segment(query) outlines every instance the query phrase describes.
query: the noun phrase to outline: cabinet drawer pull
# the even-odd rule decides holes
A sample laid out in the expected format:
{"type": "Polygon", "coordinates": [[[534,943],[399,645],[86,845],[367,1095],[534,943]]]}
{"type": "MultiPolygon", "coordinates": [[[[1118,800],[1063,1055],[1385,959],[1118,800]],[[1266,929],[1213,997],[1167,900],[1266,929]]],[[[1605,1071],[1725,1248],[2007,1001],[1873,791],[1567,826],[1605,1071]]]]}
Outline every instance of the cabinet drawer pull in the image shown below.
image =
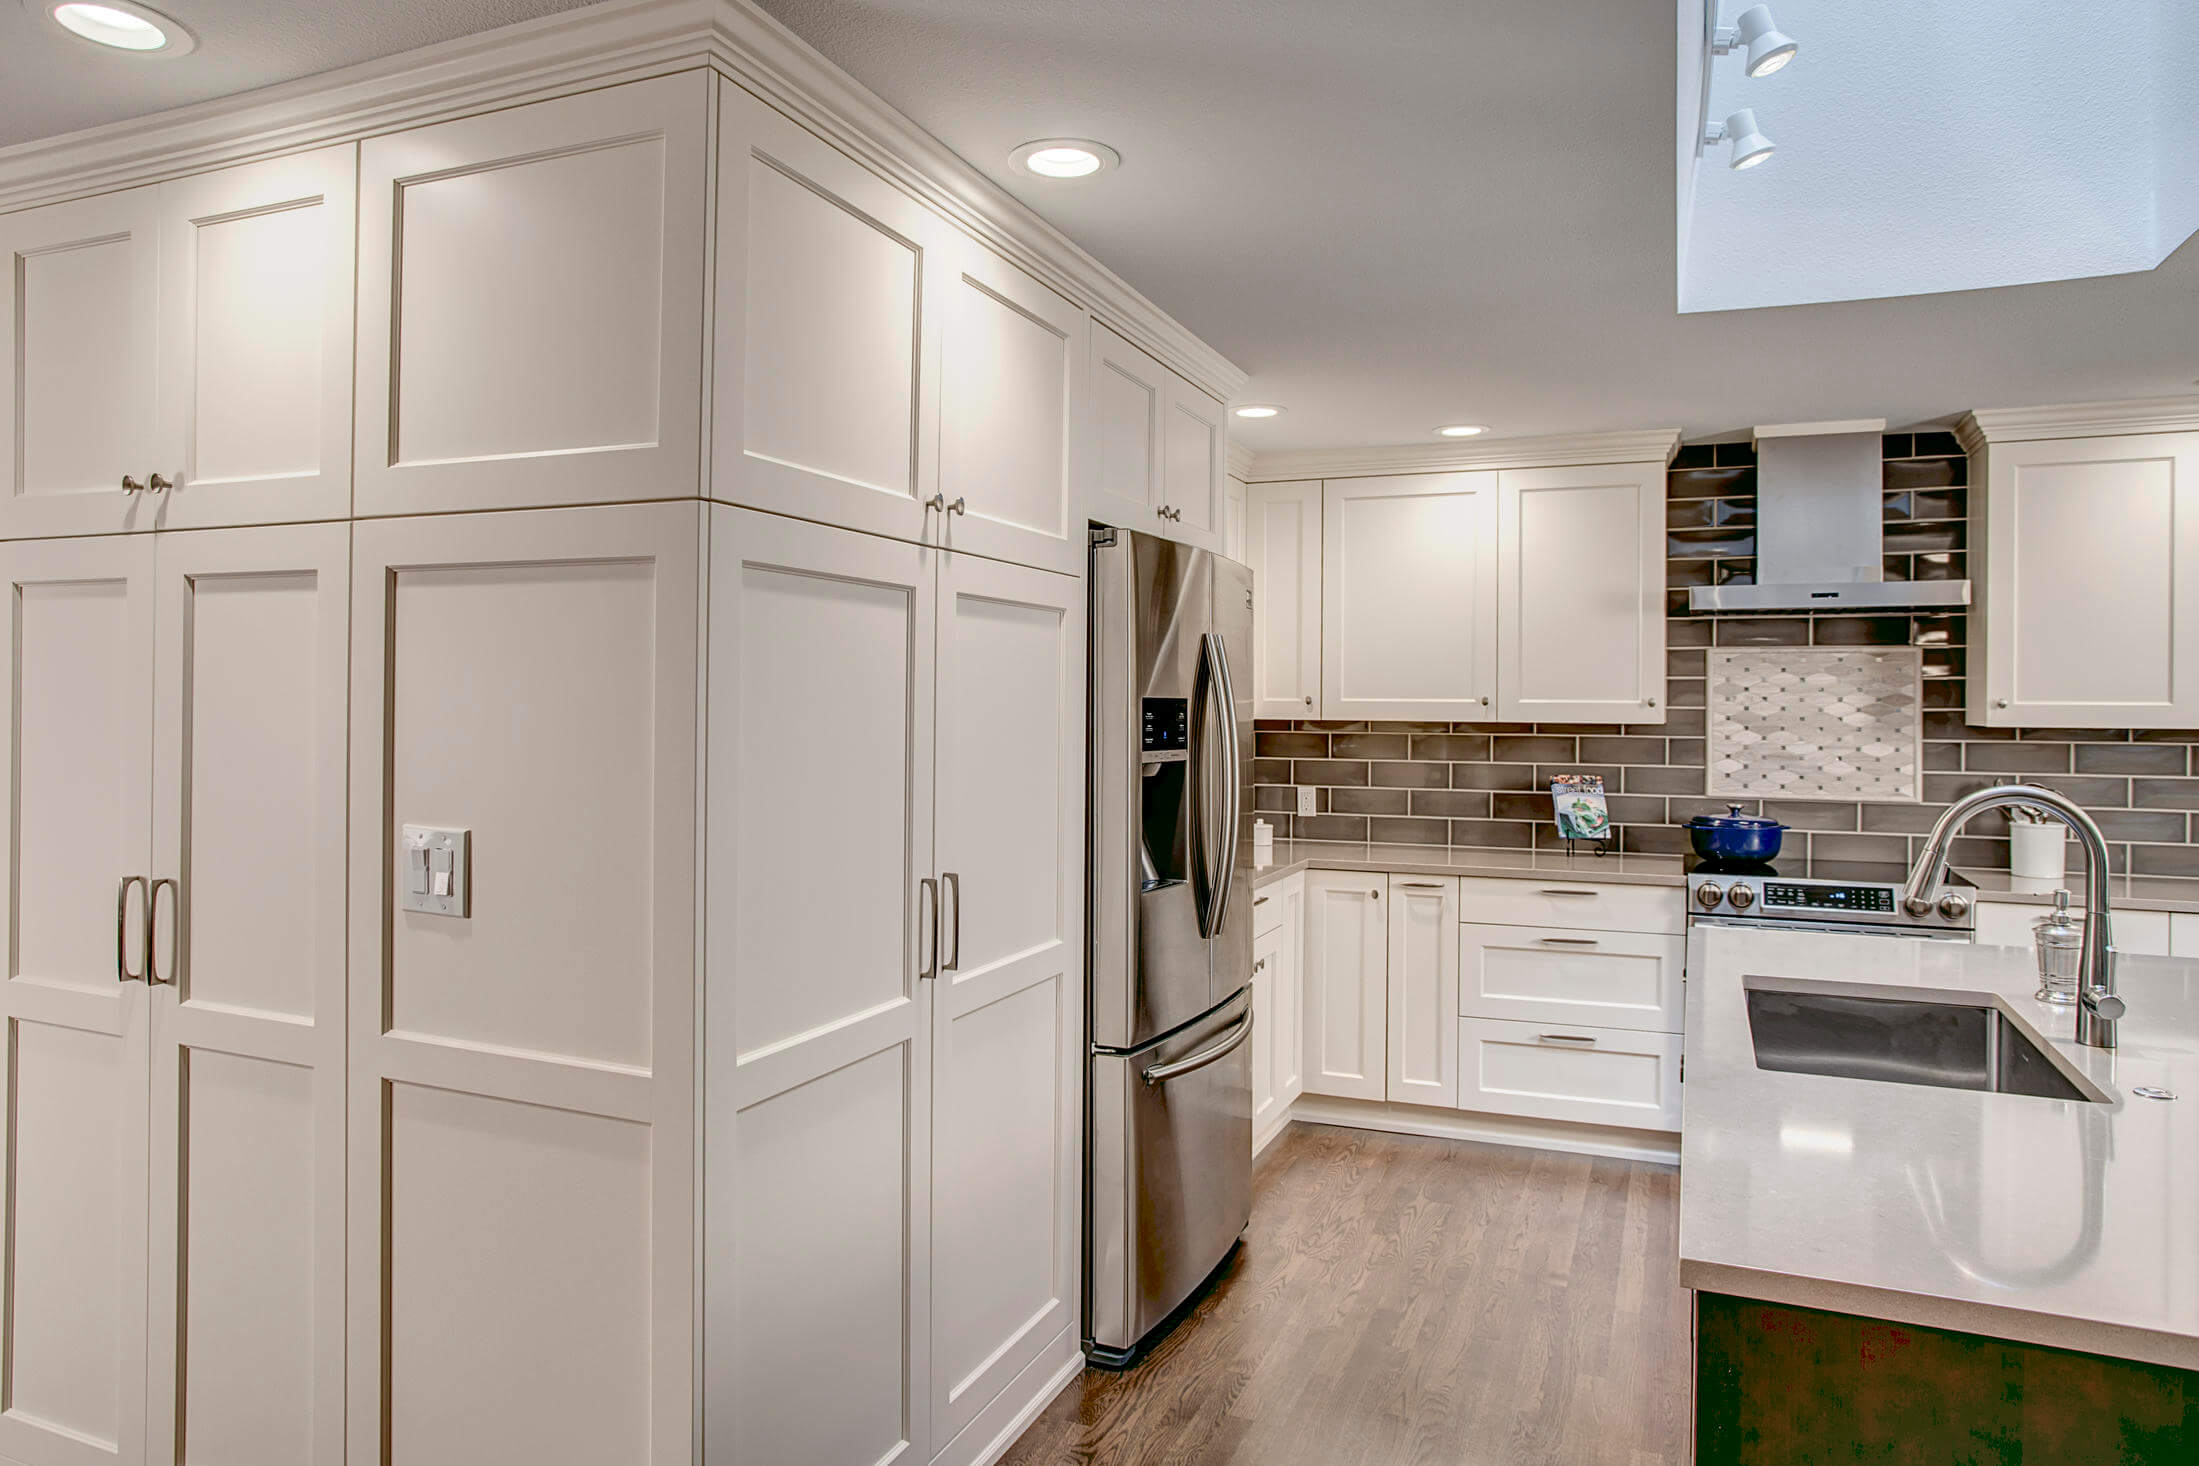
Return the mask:
{"type": "Polygon", "coordinates": [[[1591,889],[1567,888],[1540,888],[1540,894],[1547,896],[1576,897],[1595,897],[1601,893],[1591,889]]]}
{"type": "Polygon", "coordinates": [[[1252,972],[1257,973],[1263,971],[1266,967],[1267,963],[1267,959],[1263,957],[1255,961],[1252,965],[1252,972]]]}
{"type": "Polygon", "coordinates": [[[1598,1040],[1590,1036],[1543,1033],[1538,1035],[1538,1042],[1558,1044],[1572,1044],[1594,1046],[1598,1040]]]}
{"type": "Polygon", "coordinates": [[[1544,944],[1594,947],[1600,945],[1597,939],[1570,937],[1550,937],[1546,936],[1537,940],[1544,944]]]}
{"type": "Polygon", "coordinates": [[[1255,897],[1253,903],[1254,907],[1266,904],[1270,898],[1265,896],[1255,897]]]}
{"type": "Polygon", "coordinates": [[[1444,887],[1439,883],[1413,882],[1405,882],[1400,884],[1400,889],[1415,890],[1429,890],[1440,891],[1444,887]]]}

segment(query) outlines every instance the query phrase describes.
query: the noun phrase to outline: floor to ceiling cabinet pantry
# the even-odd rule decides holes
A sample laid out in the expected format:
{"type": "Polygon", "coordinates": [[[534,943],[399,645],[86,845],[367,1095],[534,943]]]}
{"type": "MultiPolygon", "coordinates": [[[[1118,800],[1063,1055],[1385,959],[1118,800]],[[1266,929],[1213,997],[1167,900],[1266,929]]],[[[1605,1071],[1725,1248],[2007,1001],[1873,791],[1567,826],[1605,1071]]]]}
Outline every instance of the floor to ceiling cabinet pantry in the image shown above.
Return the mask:
{"type": "Polygon", "coordinates": [[[1020,1374],[1073,1360],[1082,918],[1082,584],[1069,577],[722,506],[712,511],[710,590],[706,1186],[704,1386],[711,1458],[737,1463],[973,1460],[1005,1423],[988,1412],[1020,1374]]]}

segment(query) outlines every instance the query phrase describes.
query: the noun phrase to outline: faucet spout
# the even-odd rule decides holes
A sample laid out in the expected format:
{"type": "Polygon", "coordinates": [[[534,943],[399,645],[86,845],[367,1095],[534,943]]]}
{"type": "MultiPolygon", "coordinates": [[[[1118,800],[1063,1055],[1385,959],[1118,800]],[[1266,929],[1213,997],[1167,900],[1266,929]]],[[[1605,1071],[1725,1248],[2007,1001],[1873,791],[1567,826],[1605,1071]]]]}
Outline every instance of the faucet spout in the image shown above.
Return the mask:
{"type": "Polygon", "coordinates": [[[2073,829],[2085,856],[2085,944],[2080,957],[2076,1038],[2081,1043],[2108,1050],[2116,1047],[2116,1022],[2127,1009],[2115,990],[2115,950],[2112,944],[2108,890],[2110,874],[2106,842],[2096,823],[2083,809],[2063,795],[2041,786],[2018,784],[1983,788],[1953,803],[1937,820],[1904,889],[1904,906],[1918,916],[1929,910],[1946,875],[1952,838],[1977,814],[1988,809],[2020,805],[2044,809],[2073,829]]]}

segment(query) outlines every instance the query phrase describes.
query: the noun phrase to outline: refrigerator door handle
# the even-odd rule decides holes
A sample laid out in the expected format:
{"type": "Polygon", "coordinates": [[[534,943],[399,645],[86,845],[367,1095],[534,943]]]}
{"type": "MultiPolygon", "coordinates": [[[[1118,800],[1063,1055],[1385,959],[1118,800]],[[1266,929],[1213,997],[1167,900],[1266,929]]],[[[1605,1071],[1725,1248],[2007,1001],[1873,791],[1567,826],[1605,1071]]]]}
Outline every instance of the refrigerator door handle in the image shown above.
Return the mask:
{"type": "Polygon", "coordinates": [[[1214,1046],[1177,1061],[1141,1070],[1141,1077],[1147,1086],[1156,1086],[1169,1080],[1205,1067],[1222,1059],[1239,1047],[1250,1037],[1254,1022],[1254,1012],[1249,1008],[1230,1036],[1214,1046]]]}
{"type": "Polygon", "coordinates": [[[1209,883],[1200,903],[1201,935],[1211,940],[1224,930],[1238,859],[1236,832],[1241,816],[1241,752],[1238,745],[1234,693],[1224,638],[1210,631],[1202,636],[1199,689],[1203,696],[1195,697],[1194,725],[1198,742],[1198,786],[1193,797],[1201,827],[1198,833],[1196,858],[1209,883]],[[1223,717],[1223,751],[1220,774],[1222,814],[1215,829],[1206,828],[1212,811],[1212,792],[1208,787],[1209,773],[1205,759],[1206,716],[1218,705],[1223,717]]]}

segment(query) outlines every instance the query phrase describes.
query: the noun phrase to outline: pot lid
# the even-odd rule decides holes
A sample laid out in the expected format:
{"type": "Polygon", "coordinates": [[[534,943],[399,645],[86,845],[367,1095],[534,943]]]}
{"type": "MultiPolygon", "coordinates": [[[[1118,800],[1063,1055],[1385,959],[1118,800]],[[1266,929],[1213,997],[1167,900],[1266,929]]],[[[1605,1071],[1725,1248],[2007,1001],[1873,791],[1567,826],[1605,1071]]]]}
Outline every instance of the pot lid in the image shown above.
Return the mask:
{"type": "Polygon", "coordinates": [[[1727,815],[1697,815],[1686,822],[1687,827],[1707,829],[1743,829],[1748,830],[1771,829],[1785,830],[1785,826],[1778,821],[1745,815],[1741,803],[1729,803],[1727,815]]]}

